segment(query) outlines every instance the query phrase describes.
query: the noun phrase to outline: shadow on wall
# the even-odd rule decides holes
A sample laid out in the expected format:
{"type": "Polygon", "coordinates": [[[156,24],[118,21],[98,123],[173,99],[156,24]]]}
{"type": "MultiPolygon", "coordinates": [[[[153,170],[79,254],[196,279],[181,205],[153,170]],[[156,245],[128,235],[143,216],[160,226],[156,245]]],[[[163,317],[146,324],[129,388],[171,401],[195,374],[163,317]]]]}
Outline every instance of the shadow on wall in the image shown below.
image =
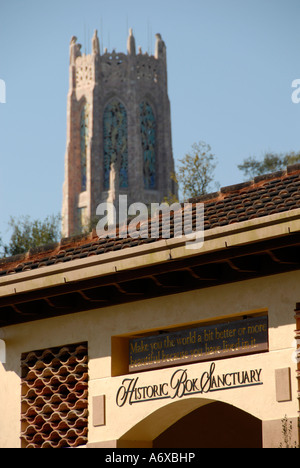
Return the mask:
{"type": "Polygon", "coordinates": [[[118,446],[124,448],[137,446],[146,446],[156,448],[262,448],[262,421],[255,417],[229,404],[212,400],[199,398],[190,398],[183,401],[172,403],[163,407],[156,411],[139,423],[124,435],[118,442],[118,446]]]}

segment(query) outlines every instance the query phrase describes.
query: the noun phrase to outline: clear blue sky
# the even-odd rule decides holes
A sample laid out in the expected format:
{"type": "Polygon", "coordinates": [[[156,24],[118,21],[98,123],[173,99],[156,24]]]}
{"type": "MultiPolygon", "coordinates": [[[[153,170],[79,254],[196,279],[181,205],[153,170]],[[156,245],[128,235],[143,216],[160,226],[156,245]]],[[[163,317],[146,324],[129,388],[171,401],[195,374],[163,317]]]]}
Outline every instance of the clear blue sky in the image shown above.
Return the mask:
{"type": "Polygon", "coordinates": [[[161,33],[167,48],[169,95],[171,101],[173,148],[175,161],[184,156],[194,142],[202,140],[210,144],[219,162],[216,172],[216,180],[223,186],[241,182],[244,176],[236,167],[243,159],[252,155],[260,157],[265,151],[283,152],[300,150],[300,106],[291,102],[292,81],[300,77],[300,0],[142,0],[0,0],[0,78],[6,82],[6,104],[0,104],[0,234],[7,241],[7,222],[11,216],[29,215],[33,218],[43,218],[47,215],[59,213],[61,209],[66,137],[66,102],[68,86],[69,43],[72,36],[77,36],[83,50],[89,53],[93,31],[97,29],[102,42],[101,46],[125,52],[129,26],[133,28],[137,46],[141,44],[143,51],[154,51],[155,33],[161,33]]]}

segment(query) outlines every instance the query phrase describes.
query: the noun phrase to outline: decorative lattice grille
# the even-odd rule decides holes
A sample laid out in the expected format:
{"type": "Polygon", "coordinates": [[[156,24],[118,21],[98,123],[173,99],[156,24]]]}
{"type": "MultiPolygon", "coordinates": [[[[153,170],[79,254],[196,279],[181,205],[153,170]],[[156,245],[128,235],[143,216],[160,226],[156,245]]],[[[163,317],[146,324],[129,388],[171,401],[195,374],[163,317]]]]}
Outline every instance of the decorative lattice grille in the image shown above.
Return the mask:
{"type": "Polygon", "coordinates": [[[23,448],[50,448],[73,447],[86,444],[88,427],[88,364],[87,343],[80,343],[66,346],[23,353],[21,359],[21,381],[22,389],[21,406],[22,410],[21,421],[21,439],[23,448]]]}

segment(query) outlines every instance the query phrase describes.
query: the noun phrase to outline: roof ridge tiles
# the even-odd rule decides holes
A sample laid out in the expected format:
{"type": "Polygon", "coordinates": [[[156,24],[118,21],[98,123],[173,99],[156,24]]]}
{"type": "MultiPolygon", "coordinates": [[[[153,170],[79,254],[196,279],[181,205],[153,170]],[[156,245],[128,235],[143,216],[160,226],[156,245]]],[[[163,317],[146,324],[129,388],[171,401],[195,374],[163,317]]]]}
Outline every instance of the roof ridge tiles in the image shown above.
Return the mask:
{"type": "Polygon", "coordinates": [[[268,181],[269,180],[273,180],[279,178],[281,178],[287,174],[287,171],[281,171],[283,170],[264,174],[254,177],[254,183],[256,184],[262,182],[268,181]]]}
{"type": "Polygon", "coordinates": [[[281,179],[292,174],[296,172],[300,172],[300,163],[298,164],[290,165],[284,170],[277,171],[260,175],[255,177],[251,180],[227,186],[221,187],[219,191],[211,193],[205,194],[195,197],[193,197],[188,200],[190,203],[211,201],[218,198],[221,198],[223,194],[227,194],[235,192],[239,192],[244,189],[251,188],[255,188],[256,185],[262,185],[261,183],[277,179],[281,179]]]}
{"type": "Polygon", "coordinates": [[[244,182],[237,184],[232,185],[223,187],[221,187],[220,192],[220,193],[225,194],[233,192],[239,192],[244,189],[252,186],[254,182],[253,180],[249,180],[251,181],[244,182]]]}
{"type": "Polygon", "coordinates": [[[289,174],[300,171],[300,163],[298,163],[291,165],[287,166],[287,173],[289,174]]]}

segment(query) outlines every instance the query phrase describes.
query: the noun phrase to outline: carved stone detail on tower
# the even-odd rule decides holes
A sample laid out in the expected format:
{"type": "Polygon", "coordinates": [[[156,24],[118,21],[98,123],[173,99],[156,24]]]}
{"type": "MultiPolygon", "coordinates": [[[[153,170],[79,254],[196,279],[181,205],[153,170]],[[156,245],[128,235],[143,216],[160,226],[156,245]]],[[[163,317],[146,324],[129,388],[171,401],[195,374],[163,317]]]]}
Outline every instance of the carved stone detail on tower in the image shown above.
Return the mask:
{"type": "Polygon", "coordinates": [[[91,56],[80,56],[76,61],[76,87],[87,86],[88,86],[92,85],[93,81],[93,64],[91,58],[91,56]]]}

